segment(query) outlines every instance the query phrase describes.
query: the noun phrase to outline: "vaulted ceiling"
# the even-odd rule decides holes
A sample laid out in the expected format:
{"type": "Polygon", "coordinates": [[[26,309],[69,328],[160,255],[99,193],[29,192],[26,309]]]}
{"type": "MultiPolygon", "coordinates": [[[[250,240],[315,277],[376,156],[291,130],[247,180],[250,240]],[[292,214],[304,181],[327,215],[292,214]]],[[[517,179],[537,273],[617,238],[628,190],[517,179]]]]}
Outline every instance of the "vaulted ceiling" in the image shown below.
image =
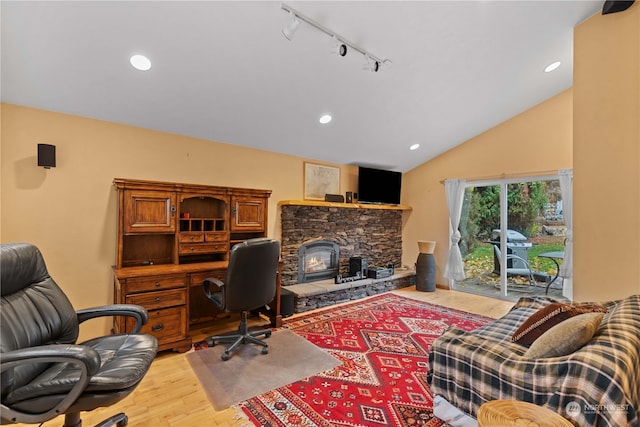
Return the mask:
{"type": "Polygon", "coordinates": [[[350,48],[344,58],[332,52],[334,44],[330,36],[303,22],[290,42],[281,34],[290,19],[278,1],[129,1],[45,2],[1,1],[1,98],[6,102],[310,158],[331,163],[364,165],[405,172],[572,86],[573,27],[601,9],[602,1],[294,1],[284,3],[377,57],[390,60],[377,72],[363,70],[364,56],[350,48]],[[145,54],[153,64],[146,73],[130,67],[130,55],[145,54]],[[544,67],[558,60],[562,64],[555,72],[545,73],[544,67]],[[326,112],[332,115],[332,122],[322,126],[317,119],[326,112]],[[417,150],[408,150],[411,144],[421,144],[417,150]]]}

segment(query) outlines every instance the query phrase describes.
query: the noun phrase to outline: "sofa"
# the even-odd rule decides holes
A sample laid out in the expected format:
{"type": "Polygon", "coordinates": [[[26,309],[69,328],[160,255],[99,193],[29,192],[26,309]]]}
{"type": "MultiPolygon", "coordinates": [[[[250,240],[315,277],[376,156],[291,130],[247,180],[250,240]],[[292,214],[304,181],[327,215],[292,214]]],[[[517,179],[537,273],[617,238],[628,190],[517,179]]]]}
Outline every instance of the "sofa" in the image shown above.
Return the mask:
{"type": "Polygon", "coordinates": [[[512,341],[512,337],[525,320],[542,308],[557,301],[549,297],[521,298],[508,313],[496,321],[470,332],[452,326],[430,346],[427,380],[435,397],[441,398],[468,415],[475,417],[480,406],[487,401],[502,399],[525,401],[541,406],[561,415],[577,426],[640,426],[640,295],[634,295],[620,300],[597,303],[608,308],[593,336],[585,345],[564,356],[530,358],[526,356],[528,347],[512,341]]]}

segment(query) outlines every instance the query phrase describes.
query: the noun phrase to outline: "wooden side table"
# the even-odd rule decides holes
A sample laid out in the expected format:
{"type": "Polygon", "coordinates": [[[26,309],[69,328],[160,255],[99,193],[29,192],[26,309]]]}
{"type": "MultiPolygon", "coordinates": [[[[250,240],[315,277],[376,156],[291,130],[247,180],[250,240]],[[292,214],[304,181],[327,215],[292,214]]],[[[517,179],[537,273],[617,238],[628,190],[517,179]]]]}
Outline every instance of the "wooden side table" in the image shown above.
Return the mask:
{"type": "Polygon", "coordinates": [[[481,405],[477,414],[478,427],[507,427],[511,426],[524,427],[573,427],[573,424],[561,416],[547,409],[531,403],[512,400],[494,400],[481,405]]]}

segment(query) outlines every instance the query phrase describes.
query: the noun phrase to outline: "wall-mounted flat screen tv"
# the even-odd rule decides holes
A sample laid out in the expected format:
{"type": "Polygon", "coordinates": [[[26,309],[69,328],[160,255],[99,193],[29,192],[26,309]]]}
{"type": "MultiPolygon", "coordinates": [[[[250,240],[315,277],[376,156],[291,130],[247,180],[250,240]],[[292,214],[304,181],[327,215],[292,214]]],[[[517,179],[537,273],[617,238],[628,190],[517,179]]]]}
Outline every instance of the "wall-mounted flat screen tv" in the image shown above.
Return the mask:
{"type": "Polygon", "coordinates": [[[393,171],[364,167],[359,167],[358,184],[358,202],[363,203],[396,204],[400,204],[402,173],[393,171]]]}

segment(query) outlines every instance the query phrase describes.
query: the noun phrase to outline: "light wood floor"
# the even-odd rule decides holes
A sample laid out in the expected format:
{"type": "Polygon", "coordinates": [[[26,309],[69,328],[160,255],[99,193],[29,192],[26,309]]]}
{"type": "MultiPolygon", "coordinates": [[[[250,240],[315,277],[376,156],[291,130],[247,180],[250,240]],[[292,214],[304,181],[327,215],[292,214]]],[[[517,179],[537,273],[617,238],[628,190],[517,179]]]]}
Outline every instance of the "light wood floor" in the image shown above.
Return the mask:
{"type": "MultiPolygon", "coordinates": [[[[230,408],[222,411],[214,411],[192,370],[184,354],[167,351],[160,354],[153,363],[149,371],[137,389],[129,396],[114,406],[99,409],[82,414],[85,427],[94,425],[118,412],[124,412],[129,416],[129,426],[152,426],[156,427],[169,426],[215,426],[236,427],[245,426],[244,421],[235,418],[234,410],[230,408]]],[[[471,294],[440,289],[435,292],[424,292],[416,291],[414,286],[392,292],[408,297],[496,318],[506,313],[514,303],[471,294]]],[[[208,336],[235,329],[237,325],[237,317],[222,320],[214,327],[192,330],[193,341],[196,342],[208,336]]],[[[44,424],[47,427],[63,425],[63,418],[59,417],[44,424]]]]}

